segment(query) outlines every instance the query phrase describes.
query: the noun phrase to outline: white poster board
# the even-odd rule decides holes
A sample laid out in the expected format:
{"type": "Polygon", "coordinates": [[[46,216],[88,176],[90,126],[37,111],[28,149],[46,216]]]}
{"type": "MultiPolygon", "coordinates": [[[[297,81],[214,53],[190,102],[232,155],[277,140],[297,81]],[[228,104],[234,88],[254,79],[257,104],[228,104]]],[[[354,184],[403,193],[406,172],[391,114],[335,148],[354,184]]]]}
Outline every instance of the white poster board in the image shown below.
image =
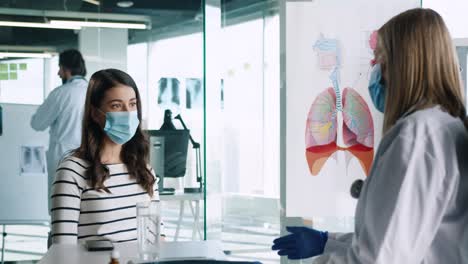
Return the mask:
{"type": "Polygon", "coordinates": [[[373,58],[372,48],[376,43],[371,34],[393,16],[407,9],[419,7],[420,0],[356,0],[352,1],[336,0],[316,0],[312,1],[286,1],[286,116],[286,202],[286,217],[301,217],[312,220],[315,226],[336,231],[346,231],[353,228],[355,207],[358,201],[350,196],[350,187],[356,179],[365,179],[369,171],[381,137],[383,115],[377,111],[371,102],[367,87],[371,70],[370,62],[373,58]]]}
{"type": "Polygon", "coordinates": [[[0,140],[0,224],[37,224],[44,223],[49,221],[48,207],[47,178],[47,173],[45,156],[45,152],[48,146],[48,131],[37,132],[32,129],[30,125],[30,119],[39,106],[33,105],[9,104],[0,104],[2,108],[2,134],[0,140]]]}

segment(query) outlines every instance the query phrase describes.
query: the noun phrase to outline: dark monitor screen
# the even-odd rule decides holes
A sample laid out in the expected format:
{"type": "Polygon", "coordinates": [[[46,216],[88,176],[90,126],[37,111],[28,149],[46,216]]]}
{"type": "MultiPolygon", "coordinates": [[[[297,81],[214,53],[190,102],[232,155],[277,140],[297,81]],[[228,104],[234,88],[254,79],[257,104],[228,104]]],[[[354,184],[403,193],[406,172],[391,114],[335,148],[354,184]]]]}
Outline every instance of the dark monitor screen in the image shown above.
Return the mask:
{"type": "MultiPolygon", "coordinates": [[[[189,130],[149,130],[148,133],[150,137],[164,138],[164,175],[162,175],[164,178],[169,177],[175,178],[176,177],[183,177],[186,172],[187,155],[189,136],[189,130]]],[[[153,169],[157,171],[157,167],[153,169]]]]}

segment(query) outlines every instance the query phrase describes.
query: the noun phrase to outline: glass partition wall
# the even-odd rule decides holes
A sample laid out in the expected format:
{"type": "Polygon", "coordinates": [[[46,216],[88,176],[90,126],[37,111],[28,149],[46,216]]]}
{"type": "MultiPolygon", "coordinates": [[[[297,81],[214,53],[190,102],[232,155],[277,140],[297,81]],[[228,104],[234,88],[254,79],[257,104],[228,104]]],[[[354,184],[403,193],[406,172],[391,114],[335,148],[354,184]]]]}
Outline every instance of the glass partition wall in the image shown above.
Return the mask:
{"type": "MultiPolygon", "coordinates": [[[[56,0],[44,1],[24,0],[20,1],[0,1],[0,21],[38,23],[33,27],[0,23],[0,104],[39,105],[43,103],[48,94],[63,83],[58,76],[58,54],[63,50],[72,48],[80,50],[84,57],[88,71],[87,80],[95,71],[106,68],[115,68],[128,72],[134,79],[140,91],[143,111],[143,129],[157,130],[162,126],[165,109],[171,110],[173,118],[179,115],[189,130],[194,141],[202,143],[204,131],[203,52],[203,1],[132,1],[98,0],[89,1],[75,0],[56,0]],[[104,26],[100,22],[127,24],[119,28],[104,26]],[[92,22],[96,24],[78,24],[82,22],[92,22]],[[52,28],[51,23],[58,23],[56,28],[52,28]],[[42,53],[39,59],[33,53],[42,53]],[[136,29],[135,24],[142,25],[136,29]]],[[[195,188],[199,186],[197,179],[197,162],[195,150],[189,141],[186,169],[183,177],[165,178],[165,188],[174,188],[176,194],[161,196],[163,220],[168,241],[199,240],[204,238],[204,193],[184,195],[184,188],[195,188]]],[[[0,247],[5,247],[5,254],[0,256],[6,261],[39,260],[47,250],[48,225],[20,225],[10,221],[1,231],[7,233],[4,246],[0,238],[0,247]]],[[[184,129],[179,119],[173,119],[176,129],[184,129]]],[[[17,120],[28,125],[31,119],[17,120]]],[[[17,164],[16,156],[9,163],[17,164]]],[[[202,155],[198,167],[204,163],[202,155]]],[[[0,198],[0,211],[4,207],[0,198]]],[[[156,164],[151,164],[158,173],[156,164]]],[[[7,176],[0,173],[0,179],[7,176]]],[[[3,223],[0,218],[0,229],[3,223]]],[[[19,203],[28,201],[15,201],[19,203]]]]}
{"type": "MultiPolygon", "coordinates": [[[[86,25],[63,26],[59,29],[9,26],[0,25],[0,53],[0,104],[42,104],[48,94],[62,83],[58,76],[58,53],[66,49],[73,48],[80,50],[84,56],[88,71],[87,80],[95,71],[106,68],[116,68],[126,71],[134,78],[140,91],[143,109],[143,127],[148,130],[158,130],[163,124],[165,110],[171,110],[174,126],[183,130],[181,119],[190,131],[193,142],[200,144],[201,157],[197,159],[196,148],[189,141],[186,171],[183,177],[172,178],[164,177],[164,187],[175,189],[176,195],[161,195],[165,232],[169,241],[220,239],[229,259],[253,259],[268,263],[276,263],[280,261],[270,249],[272,239],[279,234],[279,98],[280,90],[279,67],[279,27],[278,4],[276,0],[122,1],[109,0],[81,1],[58,0],[41,1],[27,0],[0,2],[0,17],[6,21],[48,23],[52,20],[99,22],[142,23],[145,29],[97,27],[86,25]],[[3,52],[47,53],[47,58],[4,56],[3,52]],[[185,195],[184,188],[198,188],[200,175],[204,184],[203,192],[185,195]],[[120,2],[133,2],[127,6],[120,2]]],[[[4,261],[29,260],[38,261],[47,250],[48,225],[18,225],[10,223],[2,231],[8,233],[5,243],[4,261]]]]}
{"type": "Polygon", "coordinates": [[[279,259],[271,249],[272,240],[279,235],[280,223],[279,188],[279,162],[280,80],[279,21],[277,1],[205,0],[205,60],[206,108],[205,112],[206,210],[206,239],[220,239],[230,260],[257,260],[266,263],[278,263],[279,259]]]}

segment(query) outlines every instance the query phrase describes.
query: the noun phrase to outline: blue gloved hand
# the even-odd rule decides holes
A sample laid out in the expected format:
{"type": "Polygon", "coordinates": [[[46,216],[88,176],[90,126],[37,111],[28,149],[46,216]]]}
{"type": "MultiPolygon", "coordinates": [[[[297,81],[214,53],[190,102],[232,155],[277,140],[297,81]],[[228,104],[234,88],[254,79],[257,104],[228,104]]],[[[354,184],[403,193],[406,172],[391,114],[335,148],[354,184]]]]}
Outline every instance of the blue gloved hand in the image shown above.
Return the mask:
{"type": "Polygon", "coordinates": [[[278,255],[282,256],[286,256],[290,259],[300,259],[307,258],[319,255],[323,253],[326,243],[328,239],[328,232],[319,231],[311,228],[295,226],[293,227],[286,227],[286,230],[291,233],[291,234],[275,239],[273,242],[272,250],[279,250],[278,255]]]}

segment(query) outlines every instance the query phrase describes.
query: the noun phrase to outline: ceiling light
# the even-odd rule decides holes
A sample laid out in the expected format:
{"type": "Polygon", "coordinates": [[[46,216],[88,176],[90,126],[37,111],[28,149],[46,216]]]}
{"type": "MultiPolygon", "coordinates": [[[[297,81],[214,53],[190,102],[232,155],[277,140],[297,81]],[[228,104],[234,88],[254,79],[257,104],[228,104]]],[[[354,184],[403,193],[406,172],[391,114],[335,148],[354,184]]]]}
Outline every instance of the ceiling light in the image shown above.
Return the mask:
{"type": "Polygon", "coordinates": [[[99,6],[100,4],[101,3],[97,0],[82,0],[85,2],[99,6]]]}
{"type": "Polygon", "coordinates": [[[93,27],[114,28],[139,29],[147,29],[147,28],[146,24],[140,23],[129,23],[107,22],[100,22],[80,21],[58,20],[50,20],[50,24],[65,27],[65,26],[84,27],[93,27]]]}
{"type": "Polygon", "coordinates": [[[119,1],[118,3],[117,1],[117,6],[123,8],[127,8],[132,7],[134,3],[132,2],[134,1],[119,1]]]}
{"type": "Polygon", "coordinates": [[[53,54],[49,53],[28,53],[10,52],[0,52],[0,57],[3,58],[44,58],[50,58],[54,55],[53,54]]]}
{"type": "Polygon", "coordinates": [[[39,28],[63,29],[76,30],[82,29],[80,28],[82,27],[75,25],[63,25],[57,24],[55,25],[47,23],[43,23],[25,22],[2,21],[1,21],[0,22],[0,26],[20,27],[39,28]]]}

